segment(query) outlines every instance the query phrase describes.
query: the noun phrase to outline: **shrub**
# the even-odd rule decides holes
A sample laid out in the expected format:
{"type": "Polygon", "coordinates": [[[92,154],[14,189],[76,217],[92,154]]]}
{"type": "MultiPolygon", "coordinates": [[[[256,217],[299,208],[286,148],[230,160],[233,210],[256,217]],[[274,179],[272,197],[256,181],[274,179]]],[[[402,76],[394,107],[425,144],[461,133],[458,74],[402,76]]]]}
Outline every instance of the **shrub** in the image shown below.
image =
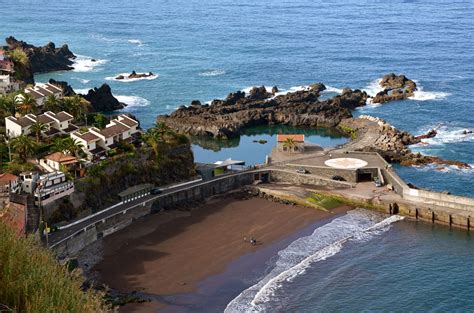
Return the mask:
{"type": "Polygon", "coordinates": [[[102,303],[101,295],[95,293],[91,290],[81,291],[82,280],[80,273],[77,271],[69,273],[66,268],[58,264],[50,252],[36,244],[32,237],[20,237],[8,226],[0,222],[0,303],[7,306],[15,312],[105,312],[109,309],[102,303]]]}

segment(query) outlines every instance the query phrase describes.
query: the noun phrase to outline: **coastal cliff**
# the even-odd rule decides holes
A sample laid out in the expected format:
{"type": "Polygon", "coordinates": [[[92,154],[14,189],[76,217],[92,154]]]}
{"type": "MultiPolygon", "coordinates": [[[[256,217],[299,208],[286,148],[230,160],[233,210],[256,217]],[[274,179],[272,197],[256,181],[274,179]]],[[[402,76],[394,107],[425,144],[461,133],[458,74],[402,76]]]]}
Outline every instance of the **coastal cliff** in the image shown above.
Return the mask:
{"type": "Polygon", "coordinates": [[[9,49],[10,50],[20,49],[26,53],[33,73],[40,73],[63,70],[70,70],[74,68],[70,67],[73,63],[72,59],[77,58],[69,49],[68,45],[66,43],[58,49],[52,41],[42,47],[38,47],[19,40],[11,36],[5,39],[9,49]]]}
{"type": "MultiPolygon", "coordinates": [[[[341,120],[352,116],[351,112],[354,108],[365,105],[368,96],[364,91],[345,89],[342,94],[327,100],[319,101],[320,92],[326,88],[323,84],[315,84],[303,90],[276,96],[266,91],[265,87],[254,87],[248,95],[241,91],[229,94],[225,100],[213,100],[211,105],[203,105],[198,101],[193,101],[189,107],[182,106],[170,115],[158,116],[158,122],[163,122],[176,132],[198,136],[209,136],[226,139],[238,136],[242,128],[250,126],[274,124],[281,124],[294,126],[319,127],[335,127],[341,120]]],[[[277,91],[276,86],[273,91],[277,91]]]]}

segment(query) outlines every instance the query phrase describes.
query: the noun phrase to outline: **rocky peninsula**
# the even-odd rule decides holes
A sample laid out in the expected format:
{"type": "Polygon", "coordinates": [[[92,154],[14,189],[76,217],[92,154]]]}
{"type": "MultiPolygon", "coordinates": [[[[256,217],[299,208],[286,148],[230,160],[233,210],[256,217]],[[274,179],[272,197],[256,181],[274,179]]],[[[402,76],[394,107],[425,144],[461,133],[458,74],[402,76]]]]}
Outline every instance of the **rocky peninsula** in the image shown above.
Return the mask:
{"type": "Polygon", "coordinates": [[[26,56],[26,60],[19,58],[14,61],[17,72],[21,73],[21,80],[25,81],[25,83],[33,83],[34,81],[33,74],[64,70],[72,70],[73,61],[76,57],[69,49],[68,45],[65,44],[59,48],[52,42],[47,43],[44,47],[38,47],[18,40],[12,36],[5,39],[9,50],[7,51],[21,51],[26,56]]]}
{"type": "MultiPolygon", "coordinates": [[[[198,101],[193,101],[190,106],[182,106],[170,115],[162,115],[157,118],[157,122],[163,122],[177,132],[189,135],[228,139],[240,136],[243,128],[251,126],[278,124],[303,127],[314,127],[337,128],[351,136],[353,140],[344,149],[356,151],[374,151],[382,155],[387,161],[409,166],[413,165],[434,164],[453,165],[462,168],[470,168],[469,164],[457,161],[446,160],[436,157],[412,153],[408,146],[419,143],[422,139],[435,137],[437,132],[433,130],[424,135],[416,137],[406,132],[400,131],[383,120],[368,116],[354,119],[351,112],[355,109],[366,105],[369,97],[365,91],[344,88],[341,94],[325,100],[319,100],[322,91],[326,89],[325,84],[317,83],[295,92],[274,96],[279,91],[275,85],[270,93],[265,87],[255,87],[247,94],[242,91],[231,93],[223,100],[213,100],[211,104],[202,104],[198,101]]],[[[400,100],[409,97],[416,89],[416,83],[403,75],[398,76],[392,73],[383,77],[380,83],[385,89],[374,97],[371,101],[382,103],[394,100],[400,100]]]]}
{"type": "MultiPolygon", "coordinates": [[[[319,83],[310,86],[304,90],[277,96],[266,91],[265,87],[254,87],[247,96],[242,90],[229,94],[225,100],[213,100],[211,105],[203,105],[198,101],[193,101],[189,107],[182,106],[170,115],[159,116],[158,120],[166,123],[169,127],[178,132],[198,136],[209,136],[226,139],[239,136],[242,129],[249,126],[272,124],[281,124],[305,127],[336,127],[343,119],[351,117],[351,111],[356,108],[365,105],[368,96],[365,92],[358,90],[344,89],[342,94],[327,100],[319,101],[320,94],[326,87],[319,83]]],[[[274,91],[278,89],[274,87],[274,91]]]]}

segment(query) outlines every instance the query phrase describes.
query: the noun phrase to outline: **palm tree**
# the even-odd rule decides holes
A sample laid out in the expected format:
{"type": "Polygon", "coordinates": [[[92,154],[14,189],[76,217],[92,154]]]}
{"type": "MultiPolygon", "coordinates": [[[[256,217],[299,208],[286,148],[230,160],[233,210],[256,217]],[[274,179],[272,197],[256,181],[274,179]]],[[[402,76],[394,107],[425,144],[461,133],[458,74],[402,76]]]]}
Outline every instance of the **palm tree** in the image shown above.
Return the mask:
{"type": "Polygon", "coordinates": [[[80,96],[79,95],[75,95],[73,96],[64,98],[64,105],[67,111],[73,115],[75,119],[77,119],[83,115],[81,114],[83,114],[90,111],[90,102],[89,102],[80,96]]]}
{"type": "Polygon", "coordinates": [[[0,94],[0,109],[4,111],[5,113],[9,113],[11,115],[15,115],[16,107],[16,102],[15,98],[17,95],[12,93],[1,96],[0,94]]]}
{"type": "Polygon", "coordinates": [[[17,105],[19,111],[23,114],[33,113],[35,109],[36,105],[36,101],[35,100],[30,94],[26,93],[22,93],[16,97],[17,105]]]}
{"type": "Polygon", "coordinates": [[[11,140],[11,145],[14,151],[14,152],[18,154],[19,158],[22,162],[26,162],[27,158],[32,155],[35,149],[35,144],[33,140],[32,140],[28,137],[24,135],[19,135],[21,136],[16,137],[11,140]]]}
{"type": "Polygon", "coordinates": [[[81,143],[74,139],[70,137],[65,137],[67,138],[57,138],[54,142],[53,149],[58,152],[62,152],[66,154],[71,155],[77,156],[80,151],[82,150],[83,146],[81,143]]]}
{"type": "Polygon", "coordinates": [[[41,138],[41,133],[47,130],[48,130],[48,126],[46,124],[36,121],[38,122],[33,123],[30,128],[33,133],[35,133],[36,137],[36,141],[38,144],[41,138]]]}
{"type": "Polygon", "coordinates": [[[57,112],[61,110],[60,106],[60,102],[58,98],[53,94],[51,94],[51,95],[47,97],[44,103],[44,107],[45,111],[48,111],[57,112]]]}
{"type": "Polygon", "coordinates": [[[293,138],[287,138],[283,143],[283,147],[287,149],[289,152],[290,154],[293,151],[296,146],[296,143],[293,138]]]}
{"type": "Polygon", "coordinates": [[[158,122],[155,126],[153,131],[157,133],[162,140],[164,140],[166,136],[167,136],[173,133],[172,132],[170,128],[163,122],[158,122]]]}

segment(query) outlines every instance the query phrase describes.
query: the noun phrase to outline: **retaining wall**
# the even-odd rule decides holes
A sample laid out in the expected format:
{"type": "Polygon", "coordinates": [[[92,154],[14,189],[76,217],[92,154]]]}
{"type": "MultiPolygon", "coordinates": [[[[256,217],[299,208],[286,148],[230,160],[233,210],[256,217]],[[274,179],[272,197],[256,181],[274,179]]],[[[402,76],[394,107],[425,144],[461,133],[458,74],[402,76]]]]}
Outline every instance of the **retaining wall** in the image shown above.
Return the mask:
{"type": "Polygon", "coordinates": [[[220,178],[216,180],[201,183],[187,189],[178,191],[158,197],[157,199],[148,201],[100,220],[76,232],[75,234],[60,242],[55,244],[52,249],[59,258],[73,257],[81,250],[98,239],[105,237],[129,225],[135,220],[167,208],[203,200],[214,195],[225,193],[253,183],[255,178],[260,178],[261,174],[269,173],[264,171],[259,173],[252,172],[220,178]]]}

